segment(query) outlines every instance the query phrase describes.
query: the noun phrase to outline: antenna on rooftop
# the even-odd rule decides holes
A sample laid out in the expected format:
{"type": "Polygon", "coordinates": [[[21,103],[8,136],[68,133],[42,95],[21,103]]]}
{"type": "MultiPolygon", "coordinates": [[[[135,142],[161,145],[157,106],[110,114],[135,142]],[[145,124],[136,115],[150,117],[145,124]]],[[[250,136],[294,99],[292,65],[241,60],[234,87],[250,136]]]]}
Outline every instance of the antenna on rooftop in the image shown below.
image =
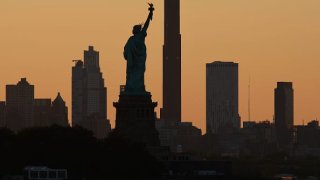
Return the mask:
{"type": "Polygon", "coordinates": [[[248,93],[248,121],[251,121],[251,78],[249,75],[248,93]]]}

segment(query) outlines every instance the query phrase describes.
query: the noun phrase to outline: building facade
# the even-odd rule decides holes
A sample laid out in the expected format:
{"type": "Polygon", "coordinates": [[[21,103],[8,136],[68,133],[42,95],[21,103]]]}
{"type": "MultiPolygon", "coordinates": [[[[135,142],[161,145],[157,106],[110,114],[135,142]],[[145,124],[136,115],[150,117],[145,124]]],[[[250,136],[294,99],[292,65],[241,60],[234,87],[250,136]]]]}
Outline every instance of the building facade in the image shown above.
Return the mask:
{"type": "Polygon", "coordinates": [[[164,19],[165,23],[164,34],[163,59],[163,107],[161,110],[161,119],[177,122],[181,122],[181,45],[180,22],[180,0],[165,0],[165,15],[164,19]]]}
{"type": "Polygon", "coordinates": [[[39,127],[43,127],[50,126],[51,108],[51,99],[35,99],[34,104],[34,126],[39,127]]]}
{"type": "Polygon", "coordinates": [[[87,109],[87,113],[86,111],[87,116],[89,116],[93,114],[98,114],[102,119],[106,119],[106,113],[107,115],[106,109],[107,109],[106,105],[106,101],[107,95],[106,88],[104,84],[104,80],[102,74],[100,70],[99,61],[99,52],[94,50],[94,46],[89,46],[89,50],[88,51],[84,51],[84,67],[86,70],[86,83],[85,85],[87,98],[86,96],[87,109]]]}
{"type": "Polygon", "coordinates": [[[292,82],[278,82],[275,91],[274,101],[275,105],[274,107],[275,119],[276,135],[278,143],[280,146],[287,145],[293,140],[293,136],[294,116],[294,91],[292,87],[292,82]]]}
{"type": "Polygon", "coordinates": [[[94,50],[94,46],[89,46],[88,50],[84,52],[84,61],[78,60],[76,64],[72,69],[72,125],[74,126],[78,125],[92,131],[95,135],[100,137],[99,132],[101,132],[101,126],[106,132],[108,127],[107,112],[107,90],[104,84],[104,80],[102,76],[102,72],[100,71],[99,60],[99,52],[94,50]]]}
{"type": "Polygon", "coordinates": [[[43,166],[28,166],[24,168],[24,171],[25,179],[32,180],[67,180],[68,178],[68,176],[67,169],[51,169],[47,167],[43,166]]]}
{"type": "Polygon", "coordinates": [[[0,101],[0,128],[2,127],[6,127],[6,103],[4,101],[0,101]]]}
{"type": "Polygon", "coordinates": [[[57,96],[52,103],[51,110],[51,115],[50,124],[53,125],[53,124],[66,127],[69,126],[68,117],[68,108],[60,93],[59,92],[57,96]]]}
{"type": "Polygon", "coordinates": [[[7,127],[15,131],[18,131],[24,128],[26,128],[34,126],[34,86],[29,84],[26,78],[22,78],[16,85],[7,85],[6,88],[6,121],[7,127]]]}
{"type": "Polygon", "coordinates": [[[202,133],[201,129],[200,129],[196,127],[190,122],[181,122],[175,123],[171,121],[167,121],[159,119],[156,122],[156,127],[159,134],[160,144],[165,147],[169,147],[172,152],[196,152],[199,147],[200,141],[201,141],[202,133]]]}
{"type": "Polygon", "coordinates": [[[218,61],[206,64],[206,127],[207,133],[216,133],[227,128],[228,129],[240,129],[240,118],[238,110],[239,109],[238,104],[238,64],[231,62],[223,62],[218,61]]]}
{"type": "Polygon", "coordinates": [[[83,65],[83,61],[79,60],[79,62],[78,60],[73,68],[72,66],[72,126],[76,126],[77,125],[81,126],[85,120],[86,114],[86,108],[85,103],[86,105],[85,82],[85,69],[83,65]]]}

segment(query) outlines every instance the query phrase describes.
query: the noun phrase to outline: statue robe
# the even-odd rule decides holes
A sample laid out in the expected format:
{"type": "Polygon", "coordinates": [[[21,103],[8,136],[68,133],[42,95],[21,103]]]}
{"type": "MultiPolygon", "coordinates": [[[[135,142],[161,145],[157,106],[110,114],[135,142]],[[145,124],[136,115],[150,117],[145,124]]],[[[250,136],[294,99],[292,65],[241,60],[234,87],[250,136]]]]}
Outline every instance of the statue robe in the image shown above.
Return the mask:
{"type": "Polygon", "coordinates": [[[126,44],[124,48],[124,56],[127,62],[126,83],[126,87],[125,92],[128,94],[145,94],[144,73],[145,73],[146,65],[145,66],[147,56],[146,51],[145,38],[148,34],[144,31],[139,32],[141,33],[134,34],[136,35],[130,37],[126,44]]]}

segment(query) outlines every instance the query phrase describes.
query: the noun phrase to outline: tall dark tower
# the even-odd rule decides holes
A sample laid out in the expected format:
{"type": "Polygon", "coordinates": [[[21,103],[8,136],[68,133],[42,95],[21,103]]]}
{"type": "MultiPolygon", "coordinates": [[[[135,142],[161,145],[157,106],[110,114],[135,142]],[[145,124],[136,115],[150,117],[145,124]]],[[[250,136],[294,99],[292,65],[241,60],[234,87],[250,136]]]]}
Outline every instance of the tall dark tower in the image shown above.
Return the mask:
{"type": "Polygon", "coordinates": [[[108,129],[107,110],[107,89],[105,86],[103,76],[99,64],[99,52],[94,50],[94,46],[89,46],[88,50],[84,51],[84,61],[76,60],[76,65],[72,69],[72,126],[81,126],[89,130],[93,131],[94,135],[99,138],[103,138],[107,135],[108,129]]]}
{"type": "Polygon", "coordinates": [[[279,82],[277,83],[277,87],[275,90],[275,100],[274,98],[275,107],[274,105],[275,111],[275,121],[276,133],[278,144],[281,147],[285,146],[291,143],[293,139],[294,114],[294,91],[292,87],[292,82],[279,82]]]}
{"type": "Polygon", "coordinates": [[[238,91],[239,82],[238,73],[238,63],[230,62],[226,62],[216,61],[211,63],[206,64],[206,125],[207,133],[217,133],[231,128],[236,130],[240,128],[239,104],[238,91]]]}
{"type": "Polygon", "coordinates": [[[164,35],[163,58],[163,107],[161,111],[161,119],[176,122],[181,122],[181,45],[180,22],[180,0],[165,0],[165,18],[164,35]]]}

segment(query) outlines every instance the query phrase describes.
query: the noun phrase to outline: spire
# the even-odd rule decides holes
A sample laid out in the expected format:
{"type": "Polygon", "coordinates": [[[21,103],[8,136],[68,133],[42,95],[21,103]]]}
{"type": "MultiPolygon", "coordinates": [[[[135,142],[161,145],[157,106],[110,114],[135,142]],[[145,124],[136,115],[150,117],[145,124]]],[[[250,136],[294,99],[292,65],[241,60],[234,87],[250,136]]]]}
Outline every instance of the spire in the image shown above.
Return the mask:
{"type": "Polygon", "coordinates": [[[53,104],[65,104],[65,102],[61,96],[60,92],[59,91],[57,96],[53,102],[53,104]]]}
{"type": "Polygon", "coordinates": [[[30,85],[27,80],[27,78],[21,78],[21,80],[16,84],[19,85],[30,85]]]}

